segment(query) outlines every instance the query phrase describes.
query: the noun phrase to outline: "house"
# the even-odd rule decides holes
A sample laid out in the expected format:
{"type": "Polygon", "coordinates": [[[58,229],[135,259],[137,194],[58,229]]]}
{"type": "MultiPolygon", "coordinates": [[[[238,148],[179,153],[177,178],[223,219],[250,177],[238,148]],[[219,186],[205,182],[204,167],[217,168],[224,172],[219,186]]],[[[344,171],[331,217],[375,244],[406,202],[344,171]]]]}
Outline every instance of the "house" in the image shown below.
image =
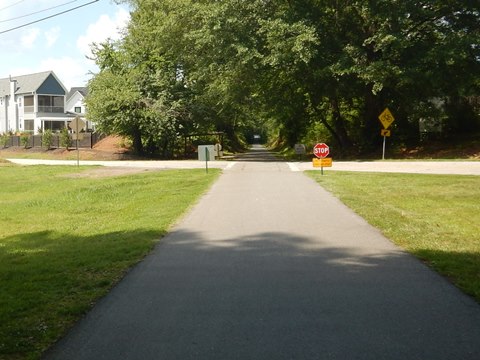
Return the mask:
{"type": "Polygon", "coordinates": [[[72,87],[68,93],[66,99],[66,108],[67,112],[76,114],[85,115],[86,110],[84,101],[86,96],[88,92],[87,87],[72,87]]]}
{"type": "Polygon", "coordinates": [[[88,87],[72,87],[68,93],[66,99],[66,111],[68,115],[74,116],[78,116],[86,122],[88,131],[94,131],[94,124],[91,122],[86,120],[85,116],[86,112],[85,98],[88,94],[88,87]]]}
{"type": "MultiPolygon", "coordinates": [[[[11,132],[27,132],[36,133],[40,130],[50,129],[53,131],[58,131],[65,127],[76,115],[74,112],[70,113],[66,111],[66,106],[67,90],[52,70],[38,73],[0,79],[0,133],[11,132]]],[[[84,108],[79,109],[84,112],[84,108]]]]}

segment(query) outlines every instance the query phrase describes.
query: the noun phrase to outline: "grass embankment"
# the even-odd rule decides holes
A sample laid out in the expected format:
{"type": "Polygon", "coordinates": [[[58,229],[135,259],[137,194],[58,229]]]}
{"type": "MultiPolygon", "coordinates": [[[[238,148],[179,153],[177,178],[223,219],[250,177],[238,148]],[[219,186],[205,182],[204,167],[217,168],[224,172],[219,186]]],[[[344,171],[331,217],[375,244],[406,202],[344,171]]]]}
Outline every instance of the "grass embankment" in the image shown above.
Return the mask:
{"type": "Polygon", "coordinates": [[[480,301],[480,176],[474,176],[391,174],[335,172],[328,172],[326,176],[321,176],[317,171],[308,173],[323,186],[337,196],[347,205],[401,247],[423,260],[436,270],[450,279],[460,288],[480,301]]]}
{"type": "Polygon", "coordinates": [[[76,167],[20,167],[5,164],[0,171],[0,316],[0,359],[35,359],[84,313],[122,277],[126,270],[145,256],[176,219],[199,197],[216,178],[220,171],[212,169],[207,176],[204,170],[184,170],[153,172],[136,175],[104,178],[81,178],[68,176],[79,171],[76,167]]]}

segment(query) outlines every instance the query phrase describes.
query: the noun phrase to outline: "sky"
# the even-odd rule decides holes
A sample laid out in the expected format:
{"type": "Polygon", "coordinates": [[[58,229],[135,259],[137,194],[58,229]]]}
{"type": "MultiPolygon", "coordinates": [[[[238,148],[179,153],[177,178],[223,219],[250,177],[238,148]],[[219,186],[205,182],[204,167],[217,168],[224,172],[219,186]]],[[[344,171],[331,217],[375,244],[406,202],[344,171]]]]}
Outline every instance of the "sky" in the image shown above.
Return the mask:
{"type": "Polygon", "coordinates": [[[128,6],[124,4],[118,5],[111,0],[0,0],[0,78],[23,75],[52,70],[68,90],[72,87],[85,86],[87,82],[98,69],[93,61],[88,59],[91,55],[90,44],[102,42],[109,38],[119,40],[121,32],[128,22],[129,18],[128,6]],[[10,31],[9,30],[51,16],[51,18],[10,31]],[[52,16],[77,7],[80,8],[56,16],[52,16]]]}

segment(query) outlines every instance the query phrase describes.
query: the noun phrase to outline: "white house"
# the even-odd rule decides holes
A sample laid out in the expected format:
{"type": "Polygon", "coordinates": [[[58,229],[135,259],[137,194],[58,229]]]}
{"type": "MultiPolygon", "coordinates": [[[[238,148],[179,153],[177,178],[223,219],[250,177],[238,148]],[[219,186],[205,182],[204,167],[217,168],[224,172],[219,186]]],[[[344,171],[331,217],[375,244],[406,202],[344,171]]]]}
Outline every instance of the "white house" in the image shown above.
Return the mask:
{"type": "Polygon", "coordinates": [[[84,116],[86,112],[86,109],[84,101],[87,94],[87,87],[72,87],[68,93],[66,99],[66,108],[67,112],[84,116]]]}
{"type": "Polygon", "coordinates": [[[86,112],[85,98],[88,93],[88,87],[72,87],[68,93],[66,99],[66,110],[67,114],[74,116],[78,116],[87,123],[87,130],[94,130],[94,124],[91,122],[86,120],[85,116],[86,112]]]}
{"type": "MultiPolygon", "coordinates": [[[[38,73],[0,79],[0,133],[19,131],[37,133],[39,129],[50,129],[54,131],[60,130],[66,126],[76,115],[72,112],[68,112],[66,106],[67,90],[52,70],[38,73]]],[[[85,111],[80,105],[80,114],[83,115],[85,111]]],[[[75,104],[73,110],[75,110],[75,104]]]]}

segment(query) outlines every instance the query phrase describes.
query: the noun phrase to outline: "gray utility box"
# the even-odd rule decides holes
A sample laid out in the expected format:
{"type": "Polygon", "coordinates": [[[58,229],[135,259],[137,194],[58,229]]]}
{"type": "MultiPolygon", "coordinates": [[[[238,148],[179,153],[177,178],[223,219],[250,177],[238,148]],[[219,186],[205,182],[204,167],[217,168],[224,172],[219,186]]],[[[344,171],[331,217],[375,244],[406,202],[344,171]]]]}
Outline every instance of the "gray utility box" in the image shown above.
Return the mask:
{"type": "Polygon", "coordinates": [[[215,151],[215,146],[213,145],[199,145],[198,148],[198,160],[203,161],[214,161],[216,152],[215,151]]]}

